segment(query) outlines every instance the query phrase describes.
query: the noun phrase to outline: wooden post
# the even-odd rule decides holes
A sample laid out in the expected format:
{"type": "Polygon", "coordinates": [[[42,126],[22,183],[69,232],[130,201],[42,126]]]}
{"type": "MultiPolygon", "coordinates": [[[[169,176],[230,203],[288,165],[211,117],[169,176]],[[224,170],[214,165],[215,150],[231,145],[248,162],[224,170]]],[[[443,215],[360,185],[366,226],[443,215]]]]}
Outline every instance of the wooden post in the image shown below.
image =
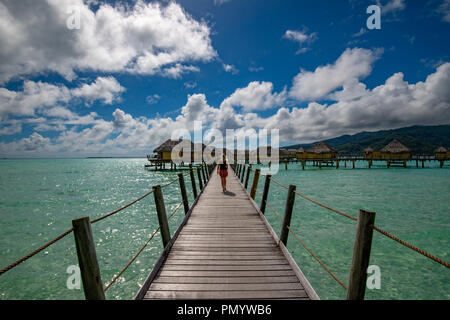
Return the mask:
{"type": "Polygon", "coordinates": [[[245,189],[247,189],[250,175],[251,169],[252,171],[252,167],[250,164],[247,171],[245,182],[245,186],[244,184],[245,189]]]}
{"type": "Polygon", "coordinates": [[[246,168],[246,167],[244,164],[243,171],[240,178],[242,184],[244,181],[245,174],[246,168]]]}
{"type": "Polygon", "coordinates": [[[296,186],[292,185],[290,185],[288,191],[286,203],[285,208],[284,218],[280,235],[280,241],[285,245],[287,244],[288,234],[289,236],[289,231],[288,226],[290,226],[290,223],[294,204],[295,200],[295,194],[296,186]]]}
{"type": "Polygon", "coordinates": [[[73,230],[75,241],[79,265],[83,284],[83,288],[86,300],[105,300],[105,295],[103,290],[103,286],[101,278],[100,270],[97,259],[94,240],[93,239],[91,224],[89,217],[83,217],[78,219],[72,220],[73,230]]]}
{"type": "Polygon", "coordinates": [[[271,175],[266,175],[266,176],[263,193],[261,202],[260,209],[263,214],[265,213],[266,203],[266,201],[268,197],[268,195],[270,184],[271,175]]]}
{"type": "Polygon", "coordinates": [[[355,160],[352,160],[352,168],[355,169],[355,160]]]}
{"type": "Polygon", "coordinates": [[[160,227],[161,235],[163,243],[163,247],[165,248],[169,242],[171,238],[169,228],[166,212],[163,196],[160,185],[155,185],[157,186],[153,186],[153,191],[155,203],[156,208],[160,227]]]}
{"type": "Polygon", "coordinates": [[[203,163],[201,166],[202,170],[203,179],[205,186],[208,180],[206,173],[205,167],[203,163]]]}
{"type": "Polygon", "coordinates": [[[426,161],[422,160],[422,168],[424,168],[424,162],[426,161]]]}
{"type": "Polygon", "coordinates": [[[302,163],[302,170],[305,170],[305,162],[307,162],[303,160],[302,163]]]}
{"type": "Polygon", "coordinates": [[[256,192],[258,184],[259,177],[260,173],[260,169],[256,169],[255,172],[253,180],[253,182],[251,190],[250,195],[252,199],[255,199],[256,192]]]}
{"type": "Polygon", "coordinates": [[[180,187],[183,204],[185,213],[186,214],[188,213],[189,209],[188,197],[187,196],[185,184],[184,177],[182,173],[180,173],[178,174],[180,187]]]}
{"type": "Polygon", "coordinates": [[[192,185],[193,195],[194,195],[194,199],[196,199],[198,195],[196,186],[195,179],[193,171],[192,164],[189,164],[190,177],[192,185]]]}
{"type": "Polygon", "coordinates": [[[197,172],[199,183],[200,191],[203,190],[203,186],[201,174],[200,169],[200,167],[197,167],[197,172]]]}
{"type": "Polygon", "coordinates": [[[285,165],[285,170],[288,170],[288,163],[286,160],[285,165]]]}
{"type": "Polygon", "coordinates": [[[444,162],[443,160],[440,160],[440,168],[443,168],[444,162]]]}
{"type": "Polygon", "coordinates": [[[351,268],[350,271],[349,283],[347,291],[347,300],[363,300],[365,294],[367,275],[367,269],[369,265],[371,247],[373,232],[373,227],[375,219],[375,213],[362,210],[359,210],[354,244],[351,268]]]}
{"type": "Polygon", "coordinates": [[[200,167],[201,175],[202,173],[202,177],[203,181],[202,179],[204,185],[206,185],[206,181],[207,182],[204,170],[204,168],[203,163],[200,167]]]}
{"type": "Polygon", "coordinates": [[[339,160],[336,160],[336,169],[339,169],[339,160]]]}

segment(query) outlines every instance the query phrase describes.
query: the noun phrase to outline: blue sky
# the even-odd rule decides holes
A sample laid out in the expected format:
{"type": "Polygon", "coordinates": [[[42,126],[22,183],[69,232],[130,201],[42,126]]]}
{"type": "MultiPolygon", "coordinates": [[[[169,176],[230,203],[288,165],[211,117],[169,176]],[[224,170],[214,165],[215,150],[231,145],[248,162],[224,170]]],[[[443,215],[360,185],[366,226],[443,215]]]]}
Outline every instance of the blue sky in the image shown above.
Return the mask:
{"type": "Polygon", "coordinates": [[[0,157],[143,156],[180,129],[192,132],[194,121],[202,121],[204,131],[233,129],[238,136],[262,129],[279,129],[281,145],[316,141],[347,134],[416,125],[450,124],[450,32],[450,0],[411,1],[403,0],[281,1],[239,0],[122,1],[70,0],[64,1],[0,0],[0,157]],[[381,8],[381,30],[368,30],[366,7],[374,4],[381,8]]]}

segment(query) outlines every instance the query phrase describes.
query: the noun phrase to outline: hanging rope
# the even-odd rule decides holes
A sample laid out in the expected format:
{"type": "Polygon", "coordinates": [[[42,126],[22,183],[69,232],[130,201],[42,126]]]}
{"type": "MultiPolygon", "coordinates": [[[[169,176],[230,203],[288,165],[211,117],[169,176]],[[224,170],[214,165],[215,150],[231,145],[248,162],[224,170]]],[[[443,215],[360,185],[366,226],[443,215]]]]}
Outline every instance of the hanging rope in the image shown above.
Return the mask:
{"type": "MultiPolygon", "coordinates": [[[[71,228],[66,231],[37,249],[0,270],[0,275],[6,272],[32,257],[56,242],[60,240],[73,231],[73,228],[71,228]]],[[[143,199],[149,195],[153,192],[153,189],[142,196],[120,208],[91,221],[91,224],[95,223],[115,214],[143,199]]]]}
{"type": "Polygon", "coordinates": [[[136,259],[147,246],[149,243],[160,229],[160,227],[158,227],[153,233],[147,241],[134,257],[131,260],[119,273],[119,274],[114,277],[110,283],[105,286],[104,291],[106,292],[112,284],[114,284],[116,281],[128,268],[136,259]]]}
{"type": "Polygon", "coordinates": [[[166,184],[162,185],[161,184],[161,188],[167,187],[168,186],[180,180],[178,179],[180,178],[176,178],[176,179],[166,184]]]}
{"type": "MultiPolygon", "coordinates": [[[[437,257],[402,240],[375,226],[374,225],[373,229],[384,235],[389,238],[409,248],[438,263],[450,268],[450,264],[447,262],[437,257]]],[[[296,194],[305,199],[322,207],[339,214],[348,218],[354,221],[357,221],[357,218],[345,213],[335,209],[327,206],[300,193],[298,191],[294,191],[296,194]]],[[[283,187],[287,189],[287,187],[272,178],[270,180],[283,187]]]]}
{"type": "MultiPolygon", "coordinates": [[[[110,283],[109,283],[105,286],[104,291],[106,292],[112,284],[114,284],[117,280],[131,265],[143,251],[154,237],[159,230],[160,230],[160,225],[153,233],[143,246],[141,248],[138,252],[122,270],[112,279],[110,283]]],[[[180,202],[175,209],[168,218],[168,220],[177,212],[183,203],[184,202],[180,202]]]]}
{"type": "Polygon", "coordinates": [[[120,208],[102,216],[91,221],[91,224],[95,223],[102,220],[119,212],[130,206],[143,199],[149,195],[154,191],[152,190],[151,190],[139,198],[131,202],[120,208]]]}
{"type": "MultiPolygon", "coordinates": [[[[291,226],[287,226],[288,230],[293,234],[296,239],[313,257],[340,285],[345,289],[347,289],[347,288],[342,281],[338,279],[336,275],[329,269],[328,269],[322,261],[310,250],[298,236],[290,227],[291,226]]],[[[266,205],[267,205],[273,214],[279,219],[282,224],[283,222],[279,214],[273,209],[269,203],[265,200],[266,205]]]]}
{"type": "Polygon", "coordinates": [[[51,245],[63,238],[67,235],[71,233],[73,231],[73,227],[58,236],[44,245],[30,253],[14,262],[6,267],[0,270],[0,275],[6,272],[15,267],[19,264],[27,260],[51,245]]]}
{"type": "Polygon", "coordinates": [[[373,229],[384,235],[389,238],[419,253],[428,258],[433,260],[438,263],[442,264],[448,268],[450,268],[450,264],[447,262],[439,258],[434,256],[429,253],[410,244],[398,238],[379,228],[373,225],[373,229]]]}

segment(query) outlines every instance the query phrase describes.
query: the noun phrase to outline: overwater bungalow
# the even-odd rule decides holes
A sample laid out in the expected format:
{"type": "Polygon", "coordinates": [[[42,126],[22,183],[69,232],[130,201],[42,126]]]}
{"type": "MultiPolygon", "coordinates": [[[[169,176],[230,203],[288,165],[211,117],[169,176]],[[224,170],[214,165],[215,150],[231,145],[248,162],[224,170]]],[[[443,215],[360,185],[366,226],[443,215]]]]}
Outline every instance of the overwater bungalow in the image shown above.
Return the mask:
{"type": "Polygon", "coordinates": [[[338,151],[326,143],[324,142],[319,142],[315,144],[312,147],[306,151],[307,157],[307,159],[311,160],[322,159],[326,160],[329,159],[333,159],[337,158],[338,152],[338,151]]]}
{"type": "Polygon", "coordinates": [[[192,141],[185,139],[179,139],[175,140],[169,139],[154,149],[153,152],[157,154],[152,156],[148,155],[147,158],[148,160],[155,169],[165,169],[165,164],[170,162],[171,169],[176,169],[176,164],[197,163],[201,163],[203,160],[203,152],[206,147],[203,143],[193,143],[192,141]],[[185,150],[190,150],[190,156],[184,154],[185,150]],[[175,147],[180,151],[174,152],[175,147]]]}
{"type": "Polygon", "coordinates": [[[445,148],[441,146],[442,147],[437,148],[434,152],[435,156],[435,159],[442,160],[446,159],[450,159],[450,151],[449,151],[445,148]]]}
{"type": "Polygon", "coordinates": [[[407,160],[411,159],[412,154],[412,150],[408,148],[400,142],[395,139],[390,142],[390,143],[380,150],[380,157],[381,159],[392,160],[407,160]]]}
{"type": "MultiPolygon", "coordinates": [[[[373,159],[374,157],[374,152],[375,152],[373,148],[372,147],[368,147],[363,150],[363,154],[365,159],[373,159]]],[[[378,153],[379,155],[379,152],[378,153]]]]}
{"type": "Polygon", "coordinates": [[[304,148],[300,147],[300,148],[296,150],[296,158],[299,160],[303,160],[307,159],[307,154],[304,148]]]}

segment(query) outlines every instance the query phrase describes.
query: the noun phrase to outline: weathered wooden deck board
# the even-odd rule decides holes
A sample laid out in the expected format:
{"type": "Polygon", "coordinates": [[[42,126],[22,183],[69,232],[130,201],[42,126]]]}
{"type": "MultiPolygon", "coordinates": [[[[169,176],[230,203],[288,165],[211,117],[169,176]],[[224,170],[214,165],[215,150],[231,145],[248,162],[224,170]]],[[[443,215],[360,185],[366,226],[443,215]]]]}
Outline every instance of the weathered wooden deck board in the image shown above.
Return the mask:
{"type": "Polygon", "coordinates": [[[175,240],[165,261],[160,267],[145,292],[144,299],[313,299],[319,299],[284,247],[280,244],[277,237],[236,176],[231,169],[227,182],[227,194],[222,192],[219,175],[214,171],[208,183],[190,214],[189,218],[175,240]]]}

